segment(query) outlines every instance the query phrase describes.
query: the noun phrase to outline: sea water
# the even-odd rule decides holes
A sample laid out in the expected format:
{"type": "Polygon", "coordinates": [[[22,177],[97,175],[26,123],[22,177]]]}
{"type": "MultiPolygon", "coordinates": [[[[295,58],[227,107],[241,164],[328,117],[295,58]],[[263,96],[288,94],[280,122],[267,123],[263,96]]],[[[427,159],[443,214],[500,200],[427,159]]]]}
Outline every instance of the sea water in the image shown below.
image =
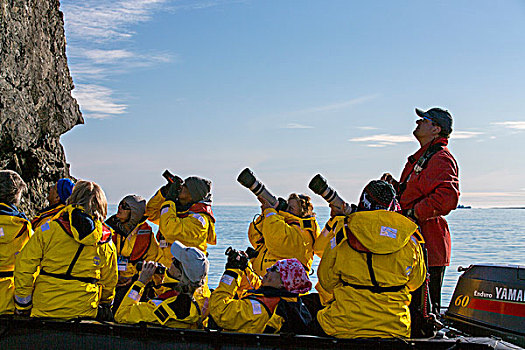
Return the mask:
{"type": "MultiPolygon", "coordinates": [[[[460,274],[457,270],[458,266],[466,267],[472,264],[479,264],[484,263],[525,265],[525,209],[457,209],[450,213],[446,218],[449,224],[452,238],[452,257],[450,265],[446,270],[443,286],[442,301],[443,306],[448,306],[458,278],[460,274]]],[[[230,246],[236,249],[244,250],[250,245],[247,234],[249,224],[260,211],[259,207],[253,206],[212,206],[216,219],[217,246],[208,246],[210,264],[209,279],[210,288],[216,287],[224,270],[226,261],[225,250],[230,246]]],[[[319,224],[322,228],[329,218],[329,207],[315,207],[316,215],[319,224]]],[[[317,282],[316,272],[320,259],[314,256],[313,272],[310,277],[313,283],[317,282]]],[[[110,206],[110,212],[116,212],[116,206],[110,206]]],[[[155,232],[157,227],[152,225],[155,232]]]]}

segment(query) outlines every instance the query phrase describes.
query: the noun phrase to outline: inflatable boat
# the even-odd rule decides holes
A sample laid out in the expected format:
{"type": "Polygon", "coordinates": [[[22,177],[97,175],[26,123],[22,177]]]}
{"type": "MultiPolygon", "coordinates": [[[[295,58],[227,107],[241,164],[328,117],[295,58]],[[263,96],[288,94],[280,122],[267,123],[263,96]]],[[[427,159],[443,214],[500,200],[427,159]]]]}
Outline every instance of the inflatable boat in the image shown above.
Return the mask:
{"type": "Polygon", "coordinates": [[[14,316],[5,316],[0,319],[0,349],[54,349],[58,348],[79,349],[156,349],[317,349],[516,349],[521,349],[525,344],[525,303],[522,296],[525,291],[525,266],[489,265],[473,265],[467,268],[461,268],[463,273],[459,280],[449,307],[444,316],[445,327],[434,338],[416,339],[344,339],[288,334],[249,334],[201,330],[188,330],[168,328],[149,324],[125,325],[87,320],[64,321],[21,318],[14,316]]]}

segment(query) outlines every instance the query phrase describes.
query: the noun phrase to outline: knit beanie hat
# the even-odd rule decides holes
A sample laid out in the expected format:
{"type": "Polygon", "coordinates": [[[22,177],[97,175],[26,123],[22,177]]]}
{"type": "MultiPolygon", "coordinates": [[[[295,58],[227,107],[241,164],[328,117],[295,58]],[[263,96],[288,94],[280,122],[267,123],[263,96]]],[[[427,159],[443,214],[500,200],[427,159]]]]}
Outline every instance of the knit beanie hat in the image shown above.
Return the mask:
{"type": "Polygon", "coordinates": [[[303,266],[300,261],[295,258],[291,259],[286,259],[280,260],[273,265],[277,267],[284,288],[288,291],[292,293],[300,294],[308,292],[312,288],[312,284],[303,266]]]}
{"type": "Polygon", "coordinates": [[[57,192],[59,197],[62,204],[65,204],[67,200],[71,194],[74,186],[75,185],[73,181],[68,178],[63,178],[59,180],[58,180],[56,185],[57,187],[57,192]]]}
{"type": "Polygon", "coordinates": [[[198,202],[204,199],[209,196],[211,189],[211,181],[200,177],[195,176],[191,176],[184,180],[184,184],[187,187],[194,202],[198,202]]]}
{"type": "Polygon", "coordinates": [[[396,193],[392,185],[382,180],[373,180],[367,184],[367,185],[362,192],[358,206],[358,211],[369,210],[379,210],[400,211],[401,209],[396,199],[396,193]]]}
{"type": "Polygon", "coordinates": [[[130,210],[130,217],[128,221],[120,225],[124,232],[128,234],[139,224],[141,220],[144,216],[146,207],[146,200],[142,196],[136,195],[128,195],[120,201],[125,203],[129,206],[130,210]]]}

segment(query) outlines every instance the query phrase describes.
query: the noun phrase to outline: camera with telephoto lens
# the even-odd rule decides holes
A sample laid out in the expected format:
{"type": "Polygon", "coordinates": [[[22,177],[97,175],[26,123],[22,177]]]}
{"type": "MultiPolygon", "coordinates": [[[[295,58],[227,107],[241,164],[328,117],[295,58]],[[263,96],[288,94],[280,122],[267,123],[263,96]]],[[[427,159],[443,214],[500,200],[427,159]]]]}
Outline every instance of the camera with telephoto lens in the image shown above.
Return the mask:
{"type": "MultiPolygon", "coordinates": [[[[325,178],[318,173],[310,182],[308,186],[313,192],[321,196],[329,203],[338,208],[342,208],[344,203],[346,203],[337,193],[335,189],[331,188],[328,184],[325,178]]],[[[352,213],[352,209],[350,205],[347,205],[344,214],[348,215],[352,213]]]]}
{"type": "Polygon", "coordinates": [[[255,196],[265,198],[273,208],[277,203],[277,210],[285,210],[288,205],[285,199],[281,198],[277,198],[269,192],[263,183],[256,179],[254,174],[249,168],[245,168],[238,176],[237,181],[242,185],[250,190],[255,196]]]}
{"type": "MultiPolygon", "coordinates": [[[[166,271],[166,267],[160,263],[156,262],[156,267],[155,274],[164,274],[166,271]]],[[[136,271],[142,271],[143,265],[144,265],[144,261],[139,261],[135,264],[135,268],[138,270],[136,271]]]]}

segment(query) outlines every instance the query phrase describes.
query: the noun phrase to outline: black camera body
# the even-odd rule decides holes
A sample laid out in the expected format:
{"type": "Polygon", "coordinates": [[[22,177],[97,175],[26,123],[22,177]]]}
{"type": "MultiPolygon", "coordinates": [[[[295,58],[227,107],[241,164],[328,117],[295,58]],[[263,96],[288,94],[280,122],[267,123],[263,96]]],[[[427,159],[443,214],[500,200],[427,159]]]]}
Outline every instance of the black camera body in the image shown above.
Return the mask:
{"type": "Polygon", "coordinates": [[[248,261],[258,256],[259,252],[254,249],[250,247],[245,250],[247,251],[240,251],[236,250],[230,247],[225,251],[225,255],[228,256],[227,263],[227,268],[237,268],[243,270],[248,266],[248,261]]]}
{"type": "Polygon", "coordinates": [[[182,185],[184,181],[183,180],[183,179],[176,175],[172,174],[169,170],[165,170],[162,175],[169,183],[174,184],[178,184],[182,185]]]}
{"type": "MultiPolygon", "coordinates": [[[[158,262],[156,262],[156,267],[155,274],[163,274],[166,272],[167,268],[162,264],[158,262]]],[[[135,268],[138,270],[136,271],[142,271],[143,265],[144,265],[144,261],[139,261],[135,264],[135,268]]]]}

